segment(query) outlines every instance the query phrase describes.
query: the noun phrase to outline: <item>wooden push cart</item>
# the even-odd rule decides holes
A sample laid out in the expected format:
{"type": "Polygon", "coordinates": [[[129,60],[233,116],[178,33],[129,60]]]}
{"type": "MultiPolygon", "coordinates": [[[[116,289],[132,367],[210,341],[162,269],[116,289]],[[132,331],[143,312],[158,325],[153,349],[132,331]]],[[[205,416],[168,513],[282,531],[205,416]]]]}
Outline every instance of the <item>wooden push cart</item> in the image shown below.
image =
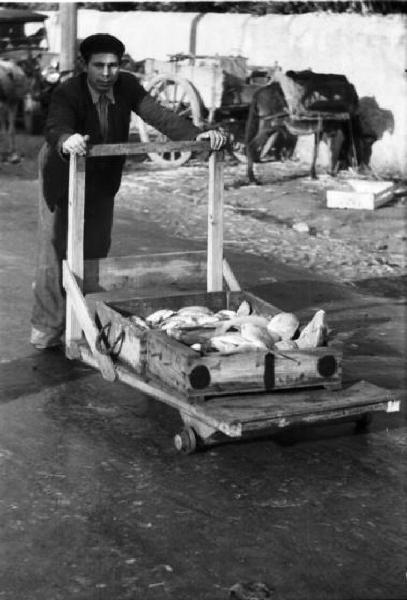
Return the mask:
{"type": "MultiPolygon", "coordinates": [[[[315,423],[347,418],[364,424],[374,411],[395,412],[399,410],[399,403],[385,390],[367,382],[361,382],[342,390],[341,377],[342,352],[333,346],[279,353],[257,349],[241,354],[222,356],[215,353],[203,355],[160,331],[141,328],[131,316],[145,317],[156,309],[164,308],[177,309],[192,305],[204,305],[215,311],[228,308],[235,309],[246,299],[255,313],[270,317],[282,310],[241,289],[223,254],[223,171],[222,152],[212,152],[209,159],[208,243],[206,252],[170,253],[83,260],[85,158],[70,155],[68,238],[67,258],[63,265],[63,280],[67,296],[66,329],[66,355],[72,359],[79,359],[97,368],[108,382],[119,380],[177,409],[185,426],[174,438],[176,449],[190,453],[199,445],[207,445],[223,440],[267,433],[300,423],[315,423]]],[[[207,142],[167,142],[159,144],[123,144],[94,146],[88,151],[89,158],[102,156],[190,150],[208,150],[207,142]]]]}

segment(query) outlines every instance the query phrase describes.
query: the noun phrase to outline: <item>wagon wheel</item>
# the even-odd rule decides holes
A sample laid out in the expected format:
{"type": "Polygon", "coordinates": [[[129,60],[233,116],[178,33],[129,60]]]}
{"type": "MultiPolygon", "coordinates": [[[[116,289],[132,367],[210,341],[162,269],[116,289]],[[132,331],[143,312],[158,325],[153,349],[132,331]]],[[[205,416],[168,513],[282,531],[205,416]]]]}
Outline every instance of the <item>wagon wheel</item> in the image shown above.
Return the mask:
{"type": "MultiPolygon", "coordinates": [[[[198,94],[192,85],[186,80],[173,75],[159,75],[151,81],[147,88],[150,94],[162,105],[172,110],[181,116],[188,118],[197,126],[201,125],[202,120],[201,111],[201,103],[198,94]]],[[[178,166],[187,162],[192,155],[192,151],[172,151],[163,153],[148,153],[150,159],[155,163],[167,166],[178,166]]],[[[139,118],[138,120],[140,137],[143,142],[153,142],[151,141],[163,142],[169,140],[166,136],[147,124],[139,118]]]]}

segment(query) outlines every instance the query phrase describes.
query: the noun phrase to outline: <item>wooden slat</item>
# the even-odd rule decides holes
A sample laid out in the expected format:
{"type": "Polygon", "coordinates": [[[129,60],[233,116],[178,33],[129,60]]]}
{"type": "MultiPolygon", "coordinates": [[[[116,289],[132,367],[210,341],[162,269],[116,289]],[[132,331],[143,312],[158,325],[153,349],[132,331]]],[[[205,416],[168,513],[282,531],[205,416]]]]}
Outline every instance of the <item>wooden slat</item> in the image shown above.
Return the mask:
{"type": "Polygon", "coordinates": [[[207,288],[208,292],[222,290],[223,284],[223,192],[224,186],[223,157],[221,152],[217,153],[213,152],[210,157],[209,162],[209,179],[208,202],[208,255],[207,278],[207,288]]]}
{"type": "MultiPolygon", "coordinates": [[[[176,311],[183,307],[193,305],[206,306],[214,312],[225,308],[226,302],[226,292],[214,292],[210,293],[204,292],[194,292],[186,293],[181,293],[162,296],[162,294],[148,297],[138,297],[128,298],[122,301],[114,301],[110,303],[111,307],[124,315],[137,315],[144,318],[153,312],[160,309],[167,308],[176,311]]],[[[94,297],[94,294],[87,297],[94,297]]]]}
{"type": "Polygon", "coordinates": [[[254,434],[266,431],[274,432],[283,428],[301,425],[309,425],[322,424],[338,420],[356,420],[366,413],[379,412],[388,412],[388,403],[381,401],[375,401],[368,403],[348,407],[342,406],[334,407],[330,408],[326,407],[322,411],[297,414],[288,414],[282,417],[275,417],[262,419],[258,421],[252,420],[240,424],[242,429],[242,434],[254,434]]]}
{"type": "Polygon", "coordinates": [[[319,120],[319,119],[331,121],[345,121],[350,120],[350,114],[347,112],[341,112],[319,111],[305,111],[307,112],[293,113],[292,116],[292,121],[302,121],[319,120]]]}
{"type": "MultiPolygon", "coordinates": [[[[70,154],[69,182],[68,211],[67,254],[67,261],[70,271],[75,275],[77,284],[81,290],[83,284],[84,224],[85,194],[85,179],[84,160],[79,158],[76,154],[70,154]]],[[[70,340],[79,339],[81,335],[81,328],[78,320],[75,314],[71,297],[67,293],[66,304],[66,343],[69,348],[70,340]]]]}
{"type": "MultiPolygon", "coordinates": [[[[99,332],[92,318],[79,286],[74,275],[70,270],[68,263],[64,260],[63,265],[63,282],[75,317],[84,333],[90,348],[95,357],[99,368],[104,378],[109,381],[114,381],[116,377],[114,366],[110,357],[99,352],[96,347],[96,342],[99,332]]],[[[68,348],[69,350],[69,343],[67,343],[68,348]]]]}
{"type": "Polygon", "coordinates": [[[178,152],[190,150],[198,152],[209,151],[210,145],[208,141],[168,141],[165,142],[131,143],[105,144],[100,144],[88,147],[87,157],[115,156],[132,155],[151,153],[178,152]]]}
{"type": "Polygon", "coordinates": [[[240,291],[241,289],[240,285],[231,268],[227,260],[223,258],[223,276],[226,282],[226,283],[231,291],[240,291]]]}
{"type": "Polygon", "coordinates": [[[84,267],[84,292],[89,293],[120,288],[152,288],[155,284],[158,288],[173,283],[183,284],[184,289],[189,289],[194,285],[199,285],[200,289],[205,289],[207,258],[206,250],[185,252],[166,253],[117,257],[110,257],[102,259],[86,260],[84,267]]]}
{"type": "Polygon", "coordinates": [[[336,391],[322,390],[306,390],[287,393],[278,393],[234,395],[228,397],[214,398],[206,402],[205,411],[210,415],[218,419],[226,421],[238,421],[242,423],[253,423],[258,422],[260,426],[263,421],[273,419],[278,421],[289,417],[297,416],[305,420],[310,419],[311,415],[323,414],[336,411],[346,411],[357,409],[361,412],[366,412],[366,407],[378,403],[386,403],[394,401],[393,393],[368,382],[362,381],[346,389],[336,391]]]}
{"type": "Polygon", "coordinates": [[[104,329],[104,334],[108,345],[114,352],[115,361],[119,361],[125,365],[130,367],[137,375],[144,375],[146,364],[147,342],[147,330],[143,329],[135,324],[128,318],[122,316],[103,302],[98,301],[96,308],[96,312],[101,325],[104,329]]]}

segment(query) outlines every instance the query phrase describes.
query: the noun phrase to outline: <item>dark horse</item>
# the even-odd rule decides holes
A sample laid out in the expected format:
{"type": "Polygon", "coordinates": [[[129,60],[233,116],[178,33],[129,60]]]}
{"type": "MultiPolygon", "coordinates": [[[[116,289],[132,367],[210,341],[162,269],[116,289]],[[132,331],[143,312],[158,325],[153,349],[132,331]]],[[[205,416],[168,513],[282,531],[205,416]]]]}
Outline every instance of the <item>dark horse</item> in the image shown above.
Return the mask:
{"type": "Polygon", "coordinates": [[[331,156],[330,173],[334,175],[338,170],[341,158],[350,154],[355,154],[352,129],[357,109],[358,98],[354,87],[343,76],[315,74],[310,71],[299,72],[276,73],[273,82],[255,91],[250,105],[245,134],[245,140],[247,159],[247,175],[250,182],[257,182],[254,175],[253,164],[259,161],[265,153],[264,149],[279,141],[285,148],[288,155],[293,152],[298,136],[314,134],[314,146],[310,173],[312,178],[316,179],[316,163],[320,141],[326,141],[330,149],[331,156]],[[338,94],[334,95],[335,100],[330,101],[325,98],[335,93],[326,83],[330,81],[346,90],[346,98],[340,103],[336,100],[338,94]],[[313,89],[306,85],[310,79],[317,77],[325,86],[323,96],[320,90],[313,89]]]}

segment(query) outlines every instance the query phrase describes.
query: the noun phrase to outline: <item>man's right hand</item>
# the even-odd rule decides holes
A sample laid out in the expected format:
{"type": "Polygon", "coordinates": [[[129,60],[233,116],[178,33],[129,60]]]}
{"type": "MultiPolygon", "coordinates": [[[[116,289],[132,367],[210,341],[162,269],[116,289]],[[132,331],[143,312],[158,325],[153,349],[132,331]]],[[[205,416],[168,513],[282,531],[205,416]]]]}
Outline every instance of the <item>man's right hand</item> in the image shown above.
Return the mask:
{"type": "Polygon", "coordinates": [[[62,153],[77,154],[81,156],[85,156],[87,149],[87,143],[89,140],[89,135],[82,136],[81,134],[75,133],[69,137],[63,142],[62,147],[62,153]]]}

